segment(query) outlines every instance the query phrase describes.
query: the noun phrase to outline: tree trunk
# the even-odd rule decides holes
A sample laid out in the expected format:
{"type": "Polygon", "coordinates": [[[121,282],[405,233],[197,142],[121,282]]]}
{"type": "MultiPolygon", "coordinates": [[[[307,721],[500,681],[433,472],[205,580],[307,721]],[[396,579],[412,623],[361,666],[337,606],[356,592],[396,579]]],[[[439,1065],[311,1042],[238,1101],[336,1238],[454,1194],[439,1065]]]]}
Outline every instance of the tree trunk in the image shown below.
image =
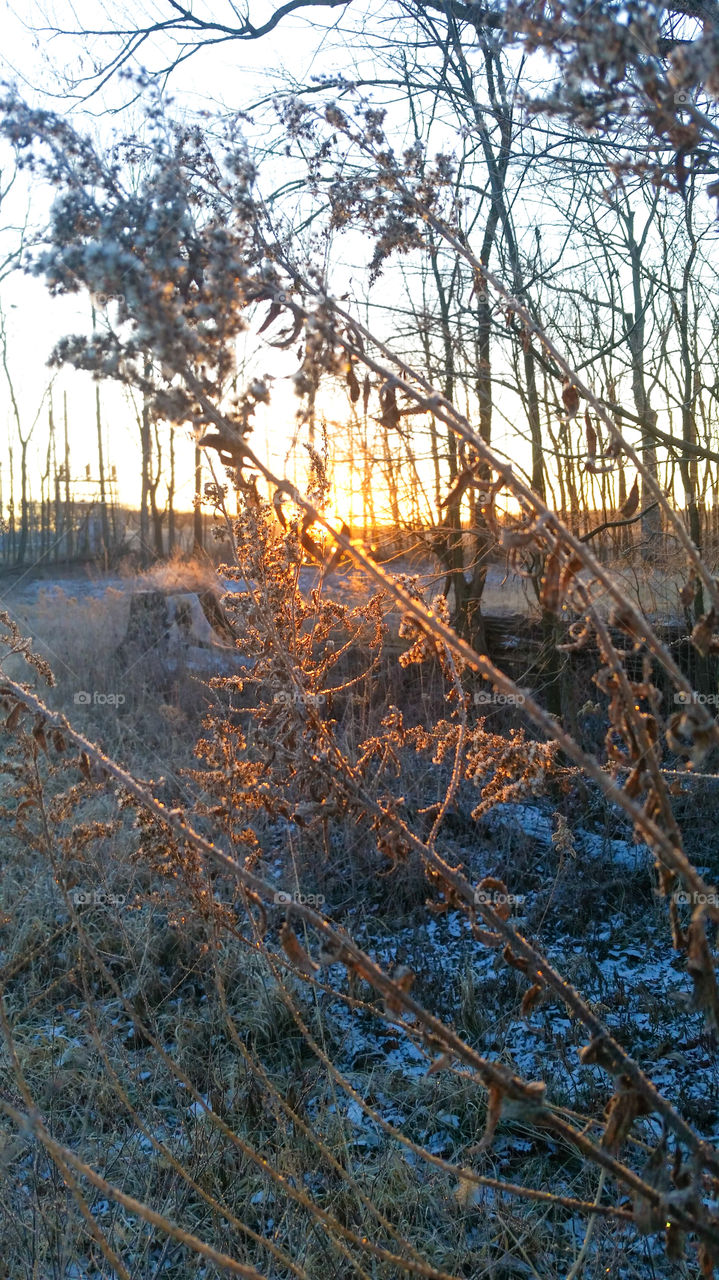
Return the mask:
{"type": "Polygon", "coordinates": [[[66,560],[70,561],[73,554],[73,524],[74,514],[72,509],[70,471],[70,455],[68,421],[67,396],[66,391],[63,398],[64,414],[64,445],[65,461],[64,465],[65,479],[65,503],[64,520],[66,560]]]}
{"type": "Polygon", "coordinates": [[[202,497],[202,458],[200,446],[195,444],[195,473],[194,496],[193,529],[193,554],[200,555],[204,552],[203,539],[203,531],[201,501],[202,497]]]}
{"type": "Polygon", "coordinates": [[[96,385],[96,420],[99,478],[100,506],[103,565],[107,569],[110,546],[110,533],[107,504],[102,433],[102,423],[100,393],[100,388],[96,385]]]}
{"type": "MultiPolygon", "coordinates": [[[[149,562],[150,556],[149,531],[150,460],[151,442],[150,415],[148,397],[144,396],[141,420],[141,492],[140,515],[140,563],[144,568],[149,562]]],[[[148,366],[146,362],[146,373],[148,373],[148,366]]]]}
{"type": "MultiPolygon", "coordinates": [[[[634,312],[624,315],[627,326],[627,340],[632,362],[632,387],[634,403],[642,430],[641,450],[643,462],[653,481],[658,482],[656,442],[653,432],[657,424],[658,414],[651,406],[646,388],[644,372],[646,331],[645,316],[645,302],[642,292],[641,265],[641,247],[635,239],[633,230],[634,214],[630,213],[626,216],[627,242],[631,259],[634,312]]],[[[642,516],[641,526],[644,558],[650,558],[657,553],[661,537],[661,517],[658,507],[654,508],[642,516]]],[[[644,509],[654,501],[654,495],[643,480],[641,487],[641,505],[644,509]]]]}
{"type": "Polygon", "coordinates": [[[175,545],[175,513],[174,504],[176,479],[175,472],[175,438],[174,429],[171,427],[169,448],[170,458],[170,471],[168,487],[168,556],[172,556],[175,545]]]}

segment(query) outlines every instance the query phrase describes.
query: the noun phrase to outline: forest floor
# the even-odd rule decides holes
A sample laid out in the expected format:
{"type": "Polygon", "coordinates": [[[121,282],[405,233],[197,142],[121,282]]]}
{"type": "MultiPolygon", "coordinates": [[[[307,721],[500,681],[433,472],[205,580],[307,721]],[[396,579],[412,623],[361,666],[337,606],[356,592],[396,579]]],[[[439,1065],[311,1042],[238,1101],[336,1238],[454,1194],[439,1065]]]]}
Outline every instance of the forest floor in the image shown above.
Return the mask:
{"type": "MultiPolygon", "coordinates": [[[[111,592],[126,596],[137,590],[150,588],[192,590],[197,584],[235,591],[243,586],[219,577],[211,566],[179,560],[142,573],[131,567],[108,573],[93,566],[31,566],[0,571],[0,606],[21,618],[35,620],[35,611],[44,606],[62,612],[64,600],[70,609],[75,602],[100,599],[111,592]]],[[[680,564],[669,558],[660,563],[643,563],[633,556],[611,564],[611,575],[620,582],[629,597],[650,619],[669,623],[681,619],[678,593],[684,581],[680,564]]],[[[486,615],[506,615],[539,611],[530,580],[511,571],[505,563],[495,562],[489,565],[482,607],[486,615]]],[[[389,573],[414,576],[430,598],[444,589],[444,573],[420,546],[411,552],[386,549],[377,560],[389,573]]],[[[330,596],[356,603],[367,597],[367,580],[363,572],[344,562],[340,569],[324,579],[323,588],[330,596]]],[[[322,581],[320,572],[306,564],[299,571],[300,590],[307,591],[322,581]]]]}
{"type": "MultiPolygon", "coordinates": [[[[222,1029],[223,1010],[206,959],[203,929],[176,931],[184,907],[126,855],[136,837],[127,831],[67,855],[76,885],[122,896],[120,907],[101,902],[82,908],[83,923],[125,990],[140,999],[167,1052],[190,1077],[203,1102],[194,1101],[165,1071],[116,1000],[94,987],[92,1018],[136,1111],[119,1107],[89,1030],[81,981],[67,972],[78,957],[56,874],[34,850],[10,840],[0,878],[0,899],[14,909],[0,926],[0,962],[23,979],[7,986],[22,1066],[64,1141],[79,1144],[115,1183],[142,1199],[167,1193],[167,1158],[155,1148],[159,1139],[193,1175],[226,1186],[226,1147],[211,1127],[215,1115],[267,1154],[286,1141],[295,1175],[322,1206],[337,1204],[336,1178],[312,1149],[302,1152],[265,1102],[249,1107],[246,1075],[222,1029]]],[[[586,1219],[464,1184],[421,1160],[403,1136],[438,1157],[495,1177],[593,1201],[598,1176],[526,1120],[501,1122],[490,1151],[471,1156],[484,1126],[479,1090],[427,1072],[432,1059],[411,1026],[376,1017],[367,991],[348,1004],[342,966],[326,969],[323,990],[293,986],[290,1014],[274,973],[246,954],[232,971],[230,1011],[275,1086],[360,1182],[370,1181],[378,1208],[407,1232],[428,1262],[459,1276],[543,1280],[567,1274],[585,1236],[586,1219]],[[296,1021],[298,1012],[321,1049],[314,1051],[296,1021]],[[324,1052],[339,1076],[322,1065],[324,1052]]],[[[574,790],[529,803],[500,804],[476,823],[470,815],[477,796],[463,785],[443,831],[442,853],[474,882],[486,875],[498,876],[518,899],[514,923],[542,948],[686,1119],[719,1144],[719,1063],[716,1039],[693,1007],[687,967],[671,948],[668,914],[649,853],[596,794],[574,790]],[[569,850],[554,841],[560,816],[572,832],[569,850]]],[[[548,1001],[523,1018],[518,1010],[527,982],[472,937],[466,919],[454,910],[436,916],[426,908],[427,885],[419,871],[377,877],[349,830],[339,831],[327,858],[303,856],[303,834],[293,821],[267,823],[257,870],[283,890],[322,893],[325,911],[383,966],[406,965],[415,976],[413,995],[488,1057],[503,1062],[527,1079],[545,1079],[552,1103],[575,1116],[600,1117],[611,1090],[598,1068],[580,1064],[578,1052],[588,1037],[560,1003],[548,1001]]],[[[151,698],[110,660],[126,629],[130,595],[141,586],[191,592],[207,584],[207,574],[170,569],[142,576],[78,576],[0,582],[0,600],[56,670],[58,686],[49,699],[125,764],[165,785],[192,810],[195,782],[188,778],[208,692],[196,678],[151,698]],[[82,688],[124,692],[125,706],[75,704],[78,679],[82,688]]],[[[609,1220],[596,1220],[584,1274],[622,1280],[696,1275],[696,1260],[668,1263],[660,1236],[638,1237],[609,1220]]],[[[18,1223],[42,1206],[39,1253],[54,1251],[69,1195],[52,1183],[52,1170],[20,1144],[9,1162],[16,1182],[6,1201],[18,1223]]],[[[719,843],[715,791],[692,788],[676,800],[689,851],[710,883],[719,881],[719,843]]],[[[96,1194],[91,1211],[115,1242],[132,1241],[143,1276],[214,1276],[165,1262],[158,1242],[139,1244],[116,1204],[96,1194]]],[[[263,1235],[279,1231],[285,1208],[264,1176],[243,1166],[238,1205],[250,1225],[263,1235]]],[[[525,582],[492,565],[484,608],[513,614],[529,606],[525,582]]],[[[638,1121],[628,1158],[639,1169],[663,1135],[652,1117],[638,1121]]],[[[334,577],[329,591],[348,604],[362,597],[362,579],[352,571],[334,577]]],[[[670,574],[642,581],[647,600],[668,604],[676,585],[670,574]]],[[[69,1280],[102,1280],[86,1259],[56,1273],[69,1280]]],[[[22,1258],[25,1238],[20,1227],[2,1238],[7,1257],[22,1258]]],[[[431,579],[428,567],[400,558],[391,568],[431,579]]],[[[324,1274],[326,1260],[307,1243],[309,1274],[324,1274]]],[[[106,820],[110,812],[100,798],[85,819],[106,820]]],[[[278,939],[281,908],[268,919],[268,940],[278,939]]],[[[232,908],[236,892],[226,883],[215,895],[232,908]]],[[[302,569],[302,588],[315,585],[316,572],[302,569]]],[[[77,1241],[67,1236],[68,1259],[77,1258],[77,1241]]],[[[356,1209],[357,1230],[372,1229],[356,1209]]],[[[260,1266],[261,1253],[242,1256],[260,1266]]]]}

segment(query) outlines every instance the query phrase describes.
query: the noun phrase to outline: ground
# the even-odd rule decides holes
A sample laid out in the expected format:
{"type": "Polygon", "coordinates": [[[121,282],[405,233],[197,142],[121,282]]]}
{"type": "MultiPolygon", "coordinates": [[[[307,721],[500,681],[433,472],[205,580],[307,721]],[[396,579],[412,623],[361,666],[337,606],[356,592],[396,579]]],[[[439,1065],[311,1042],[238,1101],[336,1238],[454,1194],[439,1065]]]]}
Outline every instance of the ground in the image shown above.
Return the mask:
{"type": "MultiPolygon", "coordinates": [[[[191,922],[182,889],[158,880],[132,855],[136,839],[111,800],[99,796],[82,807],[85,823],[108,824],[81,842],[67,841],[63,866],[49,866],[38,850],[11,840],[2,873],[2,962],[19,1063],[60,1140],[75,1146],[115,1185],[164,1209],[222,1247],[239,1248],[200,1195],[172,1173],[173,1160],[257,1232],[279,1241],[315,1275],[325,1274],[326,1260],[285,1186],[269,1181],[245,1147],[261,1152],[325,1209],[390,1244],[373,1215],[379,1212],[410,1238],[428,1262],[457,1276],[553,1276],[566,1274],[584,1239],[587,1218],[569,1210],[548,1210],[458,1178],[456,1168],[591,1201],[598,1192],[598,1176],[527,1121],[502,1121],[490,1151],[472,1154],[485,1124],[483,1092],[455,1073],[427,1074],[433,1057],[408,1024],[379,1016],[366,983],[348,988],[344,966],[330,965],[315,982],[301,985],[257,953],[252,939],[214,941],[212,923],[191,922]],[[75,936],[60,882],[74,895],[86,938],[75,936]],[[372,1213],[358,1198],[356,1186],[371,1188],[372,1213]],[[157,1038],[156,1044],[138,1031],[133,1009],[157,1038]]],[[[476,823],[469,817],[475,798],[462,787],[444,830],[442,854],[475,881],[500,876],[517,899],[513,920],[578,989],[677,1109],[712,1142],[719,1142],[719,1079],[715,1038],[694,1008],[687,969],[671,947],[665,901],[659,897],[650,855],[605,805],[559,794],[496,807],[476,823]],[[569,846],[554,842],[560,815],[569,823],[569,846]]],[[[601,1071],[578,1062],[586,1034],[555,1001],[519,1015],[526,981],[474,938],[460,913],[429,911],[427,886],[416,872],[369,878],[360,854],[354,866],[349,832],[324,864],[296,823],[280,819],[263,827],[259,871],[283,890],[322,893],[326,912],[384,967],[405,966],[414,974],[413,994],[488,1058],[506,1063],[525,1078],[546,1081],[552,1106],[599,1118],[611,1092],[601,1071]]],[[[187,770],[208,694],[192,673],[148,701],[146,685],[112,666],[137,580],[121,576],[12,582],[3,601],[56,668],[60,683],[48,696],[121,758],[193,801],[187,770]],[[84,687],[127,693],[126,705],[73,703],[77,677],[84,687]]],[[[63,1278],[98,1280],[105,1274],[72,1215],[70,1194],[29,1144],[7,1139],[4,1249],[18,1276],[32,1273],[25,1222],[39,1214],[36,1257],[47,1260],[65,1250],[63,1278]]],[[[695,1274],[695,1263],[668,1263],[662,1240],[599,1220],[588,1245],[586,1274],[621,1278],[695,1274]]],[[[139,1276],[211,1276],[213,1269],[192,1270],[181,1249],[164,1250],[162,1234],[143,1237],[117,1205],[98,1191],[89,1198],[94,1217],[139,1276]]],[[[719,879],[719,843],[711,805],[694,790],[678,801],[691,816],[688,841],[708,881],[719,879]]],[[[515,611],[523,585],[494,567],[488,597],[495,610],[515,611]]],[[[638,1121],[628,1158],[640,1168],[662,1134],[652,1117],[638,1121]]],[[[142,581],[188,591],[205,581],[164,573],[142,581]]],[[[268,917],[266,940],[275,955],[285,910],[281,901],[268,917]]],[[[339,575],[330,588],[343,601],[362,590],[355,575],[339,575]]],[[[238,902],[232,883],[216,881],[214,899],[232,911],[238,902]]],[[[242,1257],[262,1267],[264,1254],[244,1241],[242,1257]]],[[[303,569],[308,588],[317,576],[303,569]]]]}

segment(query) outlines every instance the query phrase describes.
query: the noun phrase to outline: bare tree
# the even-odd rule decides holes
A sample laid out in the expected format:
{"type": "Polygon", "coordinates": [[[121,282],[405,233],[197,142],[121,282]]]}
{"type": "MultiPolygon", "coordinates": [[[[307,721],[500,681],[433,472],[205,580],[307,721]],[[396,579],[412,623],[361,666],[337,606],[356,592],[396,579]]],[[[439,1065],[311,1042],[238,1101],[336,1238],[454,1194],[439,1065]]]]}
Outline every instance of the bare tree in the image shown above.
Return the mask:
{"type": "Polygon", "coordinates": [[[25,564],[30,536],[30,493],[28,467],[28,451],[34,431],[41,416],[46,400],[50,393],[52,380],[46,388],[34,416],[28,426],[23,430],[23,417],[16,393],[15,384],[11,371],[5,315],[0,307],[0,350],[3,369],[10,399],[11,408],[20,449],[20,528],[15,557],[18,564],[25,564]]]}

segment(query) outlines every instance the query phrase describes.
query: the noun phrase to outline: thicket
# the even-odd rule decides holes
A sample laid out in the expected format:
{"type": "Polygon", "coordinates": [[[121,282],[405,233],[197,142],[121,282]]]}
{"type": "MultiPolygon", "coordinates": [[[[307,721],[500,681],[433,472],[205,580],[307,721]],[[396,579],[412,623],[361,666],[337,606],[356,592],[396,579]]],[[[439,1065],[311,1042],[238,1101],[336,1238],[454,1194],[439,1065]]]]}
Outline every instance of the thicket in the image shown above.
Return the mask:
{"type": "MultiPolygon", "coordinates": [[[[580,1214],[588,1226],[570,1275],[579,1271],[596,1233],[631,1229],[662,1238],[669,1261],[711,1275],[719,1255],[719,1152],[658,1086],[515,917],[522,884],[490,874],[473,880],[447,843],[448,820],[459,797],[474,787],[476,821],[499,802],[561,796],[580,784],[624,820],[651,856],[666,929],[690,982],[696,1009],[717,1029],[715,941],[719,898],[690,858],[674,811],[682,779],[711,768],[719,737],[711,702],[695,693],[672,653],[583,541],[431,382],[324,290],[321,274],[302,272],[253,197],[254,166],[229,137],[214,156],[202,134],[156,115],[152,165],[125,182],[117,156],[103,157],[62,118],[9,101],[2,126],[21,156],[58,186],[47,243],[31,263],[52,288],[121,297],[107,331],[64,339],[54,358],[137,387],[153,415],[192,426],[228,469],[206,495],[233,536],[234,560],[225,571],[247,587],[225,602],[249,670],[216,680],[187,800],[170,778],[136,778],[43,701],[35,685],[53,678],[8,620],[1,695],[6,709],[3,814],[15,833],[3,870],[6,952],[0,1017],[5,1037],[5,1236],[15,1273],[135,1276],[153,1274],[452,1276],[559,1265],[558,1223],[580,1214]],[[416,581],[394,577],[324,513],[327,481],[319,455],[308,494],[271,472],[252,445],[252,415],[272,394],[262,378],[231,395],[232,345],[260,304],[279,345],[303,343],[295,389],[306,406],[326,377],[373,398],[387,426],[424,412],[455,437],[463,465],[451,493],[482,492],[478,540],[496,538],[513,565],[536,580],[546,622],[569,649],[596,645],[607,736],[590,752],[544,702],[491,663],[472,613],[442,597],[429,608],[416,581]],[[571,1048],[576,1084],[593,1085],[586,1110],[555,1101],[545,1079],[526,1079],[415,995],[415,974],[403,963],[385,964],[350,933],[340,894],[342,878],[373,915],[384,893],[414,912],[457,913],[477,954],[494,951],[511,973],[515,1016],[530,1020],[541,1006],[566,1011],[585,1039],[571,1048]],[[384,706],[377,697],[385,600],[402,612],[403,667],[432,670],[434,698],[384,706]],[[388,1088],[378,1060],[360,1075],[336,1064],[354,1028],[391,1026],[387,1055],[411,1044],[424,1071],[388,1088]],[[331,575],[345,553],[370,583],[365,604],[351,607],[299,588],[299,566],[309,556],[331,575]],[[518,702],[526,725],[505,734],[488,731],[474,694],[489,688],[518,702]],[[496,1177],[491,1151],[503,1125],[531,1137],[514,1179],[496,1177]],[[472,1208],[489,1192],[518,1202],[488,1231],[467,1227],[472,1208]],[[430,1118],[441,1108],[462,1131],[456,1151],[436,1154],[430,1118]],[[367,1118],[369,1138],[359,1147],[350,1136],[352,1118],[367,1118]],[[518,515],[496,519],[499,493],[511,493],[518,515]],[[576,1193],[554,1190],[555,1159],[576,1193]],[[16,674],[22,657],[34,666],[34,681],[16,674]],[[228,508],[230,488],[241,497],[239,519],[228,508]]],[[[719,585],[641,454],[525,306],[477,257],[456,229],[449,163],[393,154],[376,110],[331,107],[321,119],[333,132],[324,155],[360,152],[367,178],[334,187],[335,212],[373,230],[379,267],[386,254],[421,250],[428,227],[498,300],[524,351],[542,348],[592,419],[596,458],[627,457],[684,552],[692,647],[709,666],[719,651],[719,585]]],[[[312,113],[299,102],[285,116],[290,133],[314,144],[312,113]]],[[[556,848],[571,857],[571,833],[559,823],[556,848]]]]}

